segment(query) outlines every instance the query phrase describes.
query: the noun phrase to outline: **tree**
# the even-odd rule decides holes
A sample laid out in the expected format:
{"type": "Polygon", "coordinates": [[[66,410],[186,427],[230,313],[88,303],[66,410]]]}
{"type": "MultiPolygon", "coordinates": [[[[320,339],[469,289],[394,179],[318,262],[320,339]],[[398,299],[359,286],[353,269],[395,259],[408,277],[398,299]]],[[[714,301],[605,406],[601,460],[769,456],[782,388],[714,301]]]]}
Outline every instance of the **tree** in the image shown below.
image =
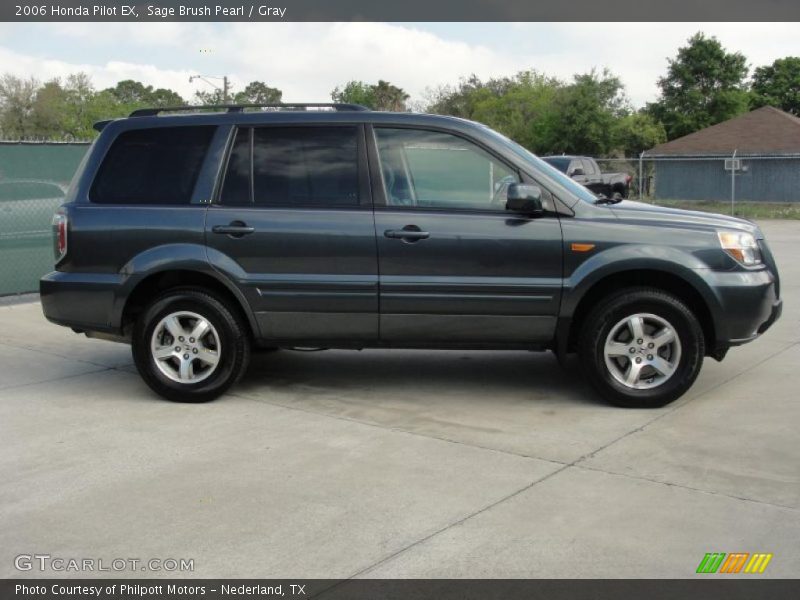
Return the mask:
{"type": "Polygon", "coordinates": [[[608,154],[614,149],[613,128],[618,119],[626,115],[629,109],[622,82],[607,70],[600,73],[593,70],[591,72],[574,76],[573,83],[561,88],[555,100],[556,104],[557,117],[554,122],[554,132],[555,146],[550,148],[550,152],[559,152],[599,156],[608,154]]]}
{"type": "Polygon", "coordinates": [[[467,83],[467,88],[471,90],[468,98],[456,101],[469,107],[469,118],[482,122],[535,152],[542,153],[549,153],[556,140],[555,128],[558,117],[556,99],[563,82],[532,70],[517,73],[514,77],[492,79],[478,86],[475,79],[467,83]]]}
{"type": "MultiPolygon", "coordinates": [[[[428,90],[428,102],[427,111],[436,114],[442,114],[461,117],[467,119],[474,119],[478,104],[492,98],[502,98],[516,82],[511,78],[493,78],[484,82],[474,74],[467,78],[462,78],[457,86],[440,86],[433,90],[428,90]]],[[[518,74],[517,79],[522,75],[518,74]]]]}
{"type": "Polygon", "coordinates": [[[800,117],[800,57],[785,57],[774,61],[772,65],[759,67],[755,69],[752,82],[752,104],[754,108],[767,105],[773,106],[800,117]]]}
{"type": "Polygon", "coordinates": [[[49,139],[57,139],[64,136],[63,126],[64,112],[64,107],[67,101],[66,92],[62,86],[60,79],[56,78],[46,82],[36,91],[31,118],[32,123],[38,137],[49,139]]]}
{"type": "Polygon", "coordinates": [[[373,86],[376,110],[402,112],[406,110],[406,103],[410,97],[403,89],[393,85],[388,82],[380,79],[377,84],[373,86]]]}
{"type": "Polygon", "coordinates": [[[624,157],[638,156],[643,152],[667,140],[666,132],[662,123],[656,120],[650,115],[644,112],[635,112],[618,119],[612,129],[613,146],[615,151],[624,157]]]}
{"type": "Polygon", "coordinates": [[[474,75],[460,81],[458,85],[441,87],[429,93],[429,112],[452,115],[479,121],[486,124],[539,154],[551,154],[565,152],[600,155],[609,153],[615,149],[614,126],[618,120],[628,114],[630,108],[621,81],[607,70],[575,75],[571,84],[532,70],[519,72],[513,77],[494,78],[483,81],[474,75]]]}
{"type": "Polygon", "coordinates": [[[402,112],[407,110],[406,103],[410,97],[403,89],[383,80],[379,80],[377,84],[370,84],[356,80],[348,82],[343,88],[336,87],[331,93],[331,97],[334,102],[360,104],[374,110],[402,112]]]}
{"type": "Polygon", "coordinates": [[[352,80],[345,84],[343,88],[336,87],[331,93],[331,98],[334,102],[359,104],[372,109],[376,108],[376,102],[374,90],[374,86],[361,81],[352,80]]]}
{"type": "Polygon", "coordinates": [[[23,79],[10,74],[4,74],[0,79],[0,132],[5,139],[24,139],[37,135],[31,118],[33,111],[37,90],[40,82],[33,78],[23,79]]]}
{"type": "Polygon", "coordinates": [[[688,39],[688,45],[679,49],[677,57],[669,60],[667,75],[658,80],[661,93],[659,100],[648,107],[649,112],[664,124],[669,139],[673,139],[726,120],[748,111],[749,97],[745,81],[748,71],[745,57],[739,52],[728,53],[717,39],[699,32],[688,39]]]}
{"type": "Polygon", "coordinates": [[[226,104],[226,99],[225,101],[223,90],[215,88],[213,91],[196,91],[194,97],[195,103],[203,105],[219,105],[226,104]]]}
{"type": "Polygon", "coordinates": [[[154,89],[152,86],[146,86],[140,82],[133,80],[124,80],[117,83],[115,87],[104,90],[110,94],[117,103],[131,107],[131,109],[138,107],[153,106],[180,106],[185,105],[184,99],[176,92],[172,90],[163,88],[154,89]]]}
{"type": "Polygon", "coordinates": [[[235,94],[234,99],[235,103],[242,104],[261,104],[280,103],[282,99],[282,91],[277,88],[269,87],[266,83],[258,81],[252,81],[242,91],[235,94]]]}
{"type": "Polygon", "coordinates": [[[145,103],[149,101],[149,95],[152,90],[152,86],[146,86],[140,82],[133,80],[124,80],[118,82],[115,87],[104,90],[111,94],[118,103],[123,104],[134,104],[145,103]]]}

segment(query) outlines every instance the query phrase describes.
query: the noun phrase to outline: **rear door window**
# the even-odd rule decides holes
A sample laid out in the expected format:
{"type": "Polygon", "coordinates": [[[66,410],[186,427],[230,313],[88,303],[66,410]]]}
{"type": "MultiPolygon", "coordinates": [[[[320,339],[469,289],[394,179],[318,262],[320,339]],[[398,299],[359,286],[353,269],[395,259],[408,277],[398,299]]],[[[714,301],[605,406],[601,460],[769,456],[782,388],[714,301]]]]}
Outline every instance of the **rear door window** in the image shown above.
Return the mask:
{"type": "Polygon", "coordinates": [[[296,127],[292,128],[254,128],[253,151],[253,190],[254,204],[264,206],[358,206],[358,172],[357,127],[296,127]]]}
{"type": "Polygon", "coordinates": [[[265,207],[359,207],[359,183],[358,126],[296,126],[292,127],[269,127],[243,128],[238,131],[229,158],[220,199],[222,205],[251,205],[265,207]]]}
{"type": "Polygon", "coordinates": [[[215,126],[186,126],[182,127],[167,127],[133,130],[122,133],[114,141],[98,171],[90,192],[90,201],[102,204],[137,204],[180,205],[189,203],[205,156],[215,129],[215,126]]]}

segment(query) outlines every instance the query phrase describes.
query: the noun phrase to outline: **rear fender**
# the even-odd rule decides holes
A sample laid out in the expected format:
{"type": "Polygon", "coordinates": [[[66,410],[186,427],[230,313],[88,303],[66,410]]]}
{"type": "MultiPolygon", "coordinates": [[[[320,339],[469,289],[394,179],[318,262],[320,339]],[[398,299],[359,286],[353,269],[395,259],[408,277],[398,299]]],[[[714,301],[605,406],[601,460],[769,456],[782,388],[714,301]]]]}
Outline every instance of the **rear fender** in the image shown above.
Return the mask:
{"type": "Polygon", "coordinates": [[[122,267],[120,273],[123,277],[122,283],[117,289],[114,301],[112,315],[112,326],[118,329],[122,327],[122,317],[126,302],[138,285],[148,277],[171,271],[189,271],[209,276],[224,286],[239,302],[249,322],[253,332],[259,331],[248,302],[241,290],[235,285],[234,281],[212,267],[208,260],[205,246],[196,244],[168,244],[149,249],[137,255],[122,267]]]}

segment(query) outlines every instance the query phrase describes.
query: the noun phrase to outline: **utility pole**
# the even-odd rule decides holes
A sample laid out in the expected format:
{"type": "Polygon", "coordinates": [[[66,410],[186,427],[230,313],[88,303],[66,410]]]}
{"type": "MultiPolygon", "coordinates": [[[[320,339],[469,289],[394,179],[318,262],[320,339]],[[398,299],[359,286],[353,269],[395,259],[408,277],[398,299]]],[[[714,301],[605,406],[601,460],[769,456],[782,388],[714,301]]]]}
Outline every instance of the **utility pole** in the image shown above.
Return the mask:
{"type": "Polygon", "coordinates": [[[230,100],[230,88],[231,86],[230,81],[227,75],[221,77],[213,76],[208,76],[197,74],[189,77],[189,81],[191,84],[194,80],[199,79],[218,90],[222,92],[223,102],[224,104],[228,104],[230,100]],[[216,84],[211,81],[212,79],[217,80],[221,80],[223,84],[221,88],[216,84]]]}

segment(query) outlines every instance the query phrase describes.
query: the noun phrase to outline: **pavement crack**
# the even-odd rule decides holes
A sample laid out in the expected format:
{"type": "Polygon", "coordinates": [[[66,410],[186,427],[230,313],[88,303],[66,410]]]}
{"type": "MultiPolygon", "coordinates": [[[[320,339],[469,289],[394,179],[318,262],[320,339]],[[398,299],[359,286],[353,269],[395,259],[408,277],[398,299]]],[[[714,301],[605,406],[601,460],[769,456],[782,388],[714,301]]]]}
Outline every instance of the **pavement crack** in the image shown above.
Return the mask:
{"type": "Polygon", "coordinates": [[[535,486],[547,480],[573,466],[573,463],[566,464],[555,470],[533,481],[503,497],[444,526],[431,533],[430,533],[399,549],[387,556],[373,563],[351,575],[346,577],[345,581],[356,578],[374,569],[379,566],[388,562],[411,549],[416,547],[422,544],[454,527],[456,527],[529,490],[535,486]]]}
{"type": "MultiPolygon", "coordinates": [[[[581,456],[574,461],[568,463],[519,489],[424,536],[352,574],[343,581],[323,591],[323,594],[330,589],[334,589],[348,580],[356,578],[392,560],[398,556],[428,541],[452,528],[462,524],[533,488],[537,485],[573,467],[589,470],[596,470],[610,475],[627,476],[623,474],[608,472],[578,464],[634,433],[643,430],[653,423],[670,414],[693,401],[713,391],[743,375],[796,346],[799,343],[794,343],[771,354],[767,357],[692,398],[688,401],[667,410],[642,425],[635,428],[591,452],[581,456]]],[[[669,482],[656,481],[641,477],[632,477],[655,483],[695,491],[701,493],[723,496],[738,500],[756,503],[796,511],[798,510],[790,507],[698,489],[669,482]]]]}
{"type": "Polygon", "coordinates": [[[722,492],[699,488],[683,484],[655,479],[640,475],[626,473],[585,465],[577,465],[571,465],[578,469],[602,473],[609,475],[623,477],[630,479],[643,481],[705,494],[727,498],[735,500],[789,510],[795,512],[800,513],[800,508],[746,497],[729,494],[722,492]]]}
{"type": "Polygon", "coordinates": [[[5,342],[0,342],[0,345],[11,348],[20,349],[32,352],[35,352],[63,359],[86,364],[118,370],[123,366],[130,366],[128,365],[120,365],[112,366],[88,360],[65,355],[51,351],[38,348],[5,342]]]}
{"type": "Polygon", "coordinates": [[[361,420],[307,409],[266,400],[229,391],[227,395],[247,400],[264,403],[271,406],[327,418],[366,426],[386,431],[406,434],[430,440],[434,440],[462,446],[520,458],[535,460],[566,466],[570,464],[563,461],[515,452],[466,442],[459,440],[422,433],[398,427],[383,425],[379,423],[361,420]]]}
{"type": "Polygon", "coordinates": [[[573,464],[577,465],[585,460],[592,458],[599,453],[622,440],[636,433],[642,432],[651,425],[661,419],[690,404],[747,373],[757,368],[776,357],[798,345],[800,342],[795,342],[769,355],[761,360],[713,386],[697,395],[675,404],[669,407],[652,419],[636,427],[579,458],[573,464]]]}
{"type": "Polygon", "coordinates": [[[41,380],[19,384],[15,384],[13,385],[0,387],[0,391],[5,391],[14,390],[30,386],[37,385],[65,380],[103,372],[112,370],[116,370],[112,367],[105,367],[100,369],[78,373],[50,379],[41,380]]]}

